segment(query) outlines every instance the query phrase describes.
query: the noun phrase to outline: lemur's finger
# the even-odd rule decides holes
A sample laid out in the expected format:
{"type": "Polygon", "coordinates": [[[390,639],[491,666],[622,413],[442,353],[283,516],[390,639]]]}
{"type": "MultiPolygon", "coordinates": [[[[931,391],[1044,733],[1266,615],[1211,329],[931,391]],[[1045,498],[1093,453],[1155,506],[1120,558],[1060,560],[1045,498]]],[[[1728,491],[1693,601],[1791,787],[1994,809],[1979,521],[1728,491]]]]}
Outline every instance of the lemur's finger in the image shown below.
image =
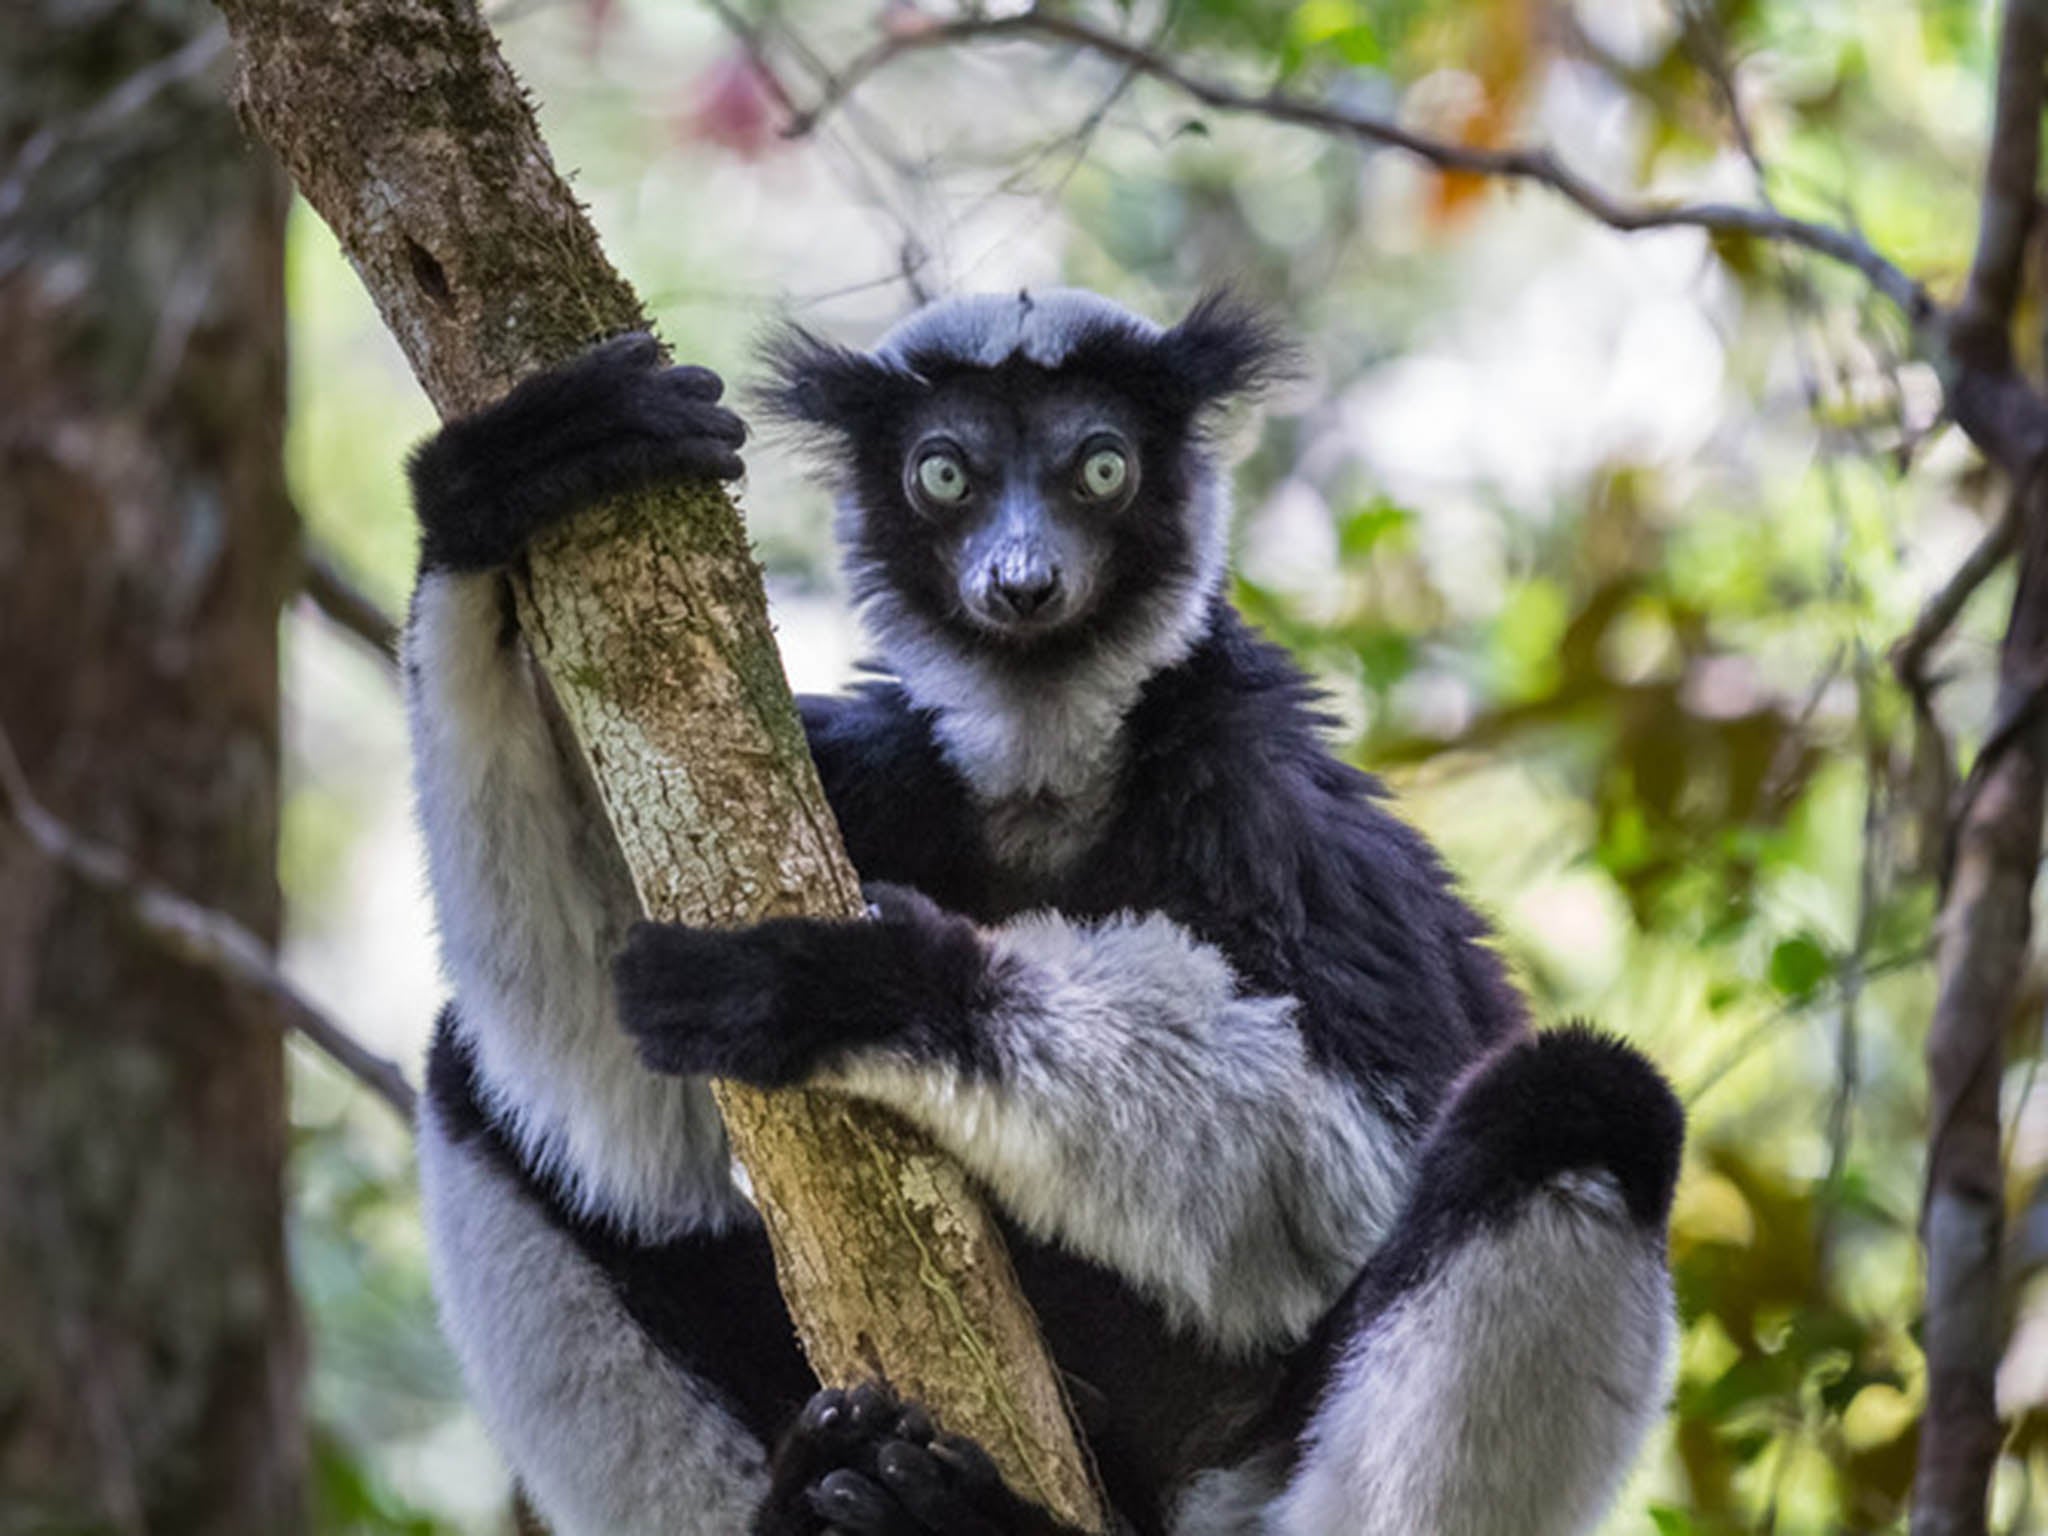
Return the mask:
{"type": "Polygon", "coordinates": [[[697,365],[676,365],[664,371],[660,378],[679,392],[692,398],[715,402],[722,396],[725,386],[721,376],[709,368],[697,365]]]}
{"type": "Polygon", "coordinates": [[[664,350],[650,331],[636,330],[609,338],[590,348],[571,366],[586,366],[599,369],[622,368],[650,368],[662,360],[664,350]]]}
{"type": "Polygon", "coordinates": [[[835,1527],[842,1527],[861,1536],[915,1536],[914,1528],[896,1500],[870,1479],[858,1473],[844,1469],[830,1473],[810,1490],[807,1498],[814,1513],[835,1527]]]}

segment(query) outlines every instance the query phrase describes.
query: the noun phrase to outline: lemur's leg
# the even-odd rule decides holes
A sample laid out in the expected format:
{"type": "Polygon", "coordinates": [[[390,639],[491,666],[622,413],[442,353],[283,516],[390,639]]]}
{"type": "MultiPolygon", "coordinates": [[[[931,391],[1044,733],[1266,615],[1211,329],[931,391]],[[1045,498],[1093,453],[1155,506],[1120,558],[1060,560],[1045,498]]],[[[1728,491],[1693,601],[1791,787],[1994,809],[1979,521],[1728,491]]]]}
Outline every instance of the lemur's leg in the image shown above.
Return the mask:
{"type": "Polygon", "coordinates": [[[1397,1210],[1412,1142],[1361,1091],[1312,1064],[1286,999],[1245,995],[1223,957],[1159,914],[1082,924],[1041,912],[983,931],[911,892],[877,888],[882,921],[843,923],[783,921],[733,933],[641,925],[617,965],[623,1018],[649,1064],[669,1072],[730,1076],[769,1085],[812,1078],[887,1103],[927,1127],[1027,1226],[1127,1275],[1183,1321],[1198,1322],[1218,1342],[1270,1347],[1302,1338],[1356,1271],[1397,1210]]]}
{"type": "Polygon", "coordinates": [[[1175,1524],[1176,1536],[1581,1536],[1601,1519],[1665,1402],[1675,1325],[1664,1234],[1683,1132],[1682,1112],[1658,1074],[1623,1044],[1573,1028],[1514,1045],[1483,1067],[1460,1090],[1420,1155],[1413,1193],[1390,1237],[1298,1355],[1292,1380],[1259,1445],[1239,1467],[1204,1475],[1186,1495],[1175,1524]]]}
{"type": "MultiPolygon", "coordinates": [[[[699,1360],[696,1342],[736,1331],[739,1297],[773,1291],[764,1266],[741,1263],[759,1236],[731,1181],[724,1132],[704,1085],[647,1075],[616,1025],[606,962],[638,911],[623,866],[513,626],[501,571],[534,532],[599,495],[671,474],[736,472],[737,421],[711,404],[717,381],[699,370],[664,370],[646,338],[626,338],[516,391],[503,403],[445,429],[414,458],[423,565],[406,636],[405,667],[418,793],[446,967],[459,1001],[447,1044],[474,1075],[459,1095],[438,1084],[421,1113],[421,1175],[443,1319],[484,1417],[561,1536],[638,1531],[732,1536],[766,1487],[764,1428],[743,1411],[749,1380],[723,1380],[699,1360]],[[698,1315],[636,1306],[622,1274],[688,1244],[725,1290],[708,1290],[698,1315]]],[[[784,1318],[780,1340],[759,1329],[762,1352],[796,1354],[784,1318]]]]}
{"type": "MultiPolygon", "coordinates": [[[[617,1282],[474,1123],[472,1109],[434,1083],[421,1110],[418,1151],[424,1210],[443,1329],[461,1362],[472,1402],[538,1509],[557,1536],[729,1536],[744,1530],[768,1488],[766,1444],[736,1401],[659,1345],[631,1314],[617,1282]]],[[[753,1283],[774,1294],[765,1256],[753,1283]]],[[[706,1317],[707,1333],[732,1326],[728,1317],[706,1317]]],[[[726,1233],[710,1242],[732,1245],[739,1234],[726,1233]]]]}

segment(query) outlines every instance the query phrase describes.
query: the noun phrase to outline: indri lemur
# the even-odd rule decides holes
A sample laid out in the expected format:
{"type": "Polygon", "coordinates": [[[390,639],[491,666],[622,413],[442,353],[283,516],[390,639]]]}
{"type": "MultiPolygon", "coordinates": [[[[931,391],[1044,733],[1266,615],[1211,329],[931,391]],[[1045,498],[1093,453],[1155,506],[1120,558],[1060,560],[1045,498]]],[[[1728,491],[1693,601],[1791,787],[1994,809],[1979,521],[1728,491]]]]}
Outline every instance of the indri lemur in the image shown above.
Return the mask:
{"type": "Polygon", "coordinates": [[[1337,761],[1303,674],[1240,621],[1223,593],[1229,498],[1208,429],[1216,407],[1269,375],[1280,349],[1255,313],[1215,298],[1164,329],[1092,294],[1062,291],[939,302],[860,353],[790,330],[772,348],[768,403],[830,454],[847,569],[887,671],[846,696],[802,701],[812,753],[874,907],[866,922],[779,921],[736,932],[639,925],[626,874],[518,639],[501,572],[536,531],[606,494],[674,476],[736,476],[744,431],[706,370],[667,367],[647,337],[613,340],[431,439],[412,460],[423,552],[405,652],[420,801],[454,1000],[438,1028],[422,1125],[422,1173],[442,1315],[485,1421],[560,1536],[1050,1532],[1063,1529],[1003,1488],[984,1457],[878,1389],[815,1396],[704,1080],[831,1084],[921,1124],[987,1188],[1126,1528],[1178,1536],[1567,1536],[1596,1522],[1661,1406],[1673,1325],[1663,1245],[1683,1125],[1663,1080],[1628,1048],[1578,1028],[1534,1035],[1485,931],[1422,838],[1385,809],[1376,783],[1337,761]]]}

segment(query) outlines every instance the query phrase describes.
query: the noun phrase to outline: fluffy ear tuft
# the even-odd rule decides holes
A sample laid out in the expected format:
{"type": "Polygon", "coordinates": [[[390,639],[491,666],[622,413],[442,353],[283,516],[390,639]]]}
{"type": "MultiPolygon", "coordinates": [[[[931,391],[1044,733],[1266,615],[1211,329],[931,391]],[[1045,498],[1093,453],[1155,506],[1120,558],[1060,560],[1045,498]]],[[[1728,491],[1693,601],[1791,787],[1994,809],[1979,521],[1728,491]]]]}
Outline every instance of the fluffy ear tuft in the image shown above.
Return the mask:
{"type": "Polygon", "coordinates": [[[1302,360],[1295,344],[1272,314],[1230,289],[1214,289],[1202,296],[1179,323],[1168,330],[1157,343],[1158,358],[1183,392],[1191,409],[1200,410],[1242,395],[1254,394],[1299,375],[1302,360]]]}
{"type": "Polygon", "coordinates": [[[860,351],[831,343],[792,322],[771,331],[758,348],[767,379],[754,393],[759,407],[772,419],[798,427],[851,438],[863,435],[868,429],[899,414],[906,397],[922,386],[915,375],[860,351]]]}

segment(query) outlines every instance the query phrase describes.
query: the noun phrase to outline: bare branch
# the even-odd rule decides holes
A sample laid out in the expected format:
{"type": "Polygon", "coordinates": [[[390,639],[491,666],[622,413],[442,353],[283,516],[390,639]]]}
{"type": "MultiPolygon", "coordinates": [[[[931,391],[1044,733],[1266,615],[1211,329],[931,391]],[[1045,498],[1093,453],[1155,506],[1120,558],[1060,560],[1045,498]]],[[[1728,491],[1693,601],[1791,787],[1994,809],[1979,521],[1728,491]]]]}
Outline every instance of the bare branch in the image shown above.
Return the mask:
{"type": "Polygon", "coordinates": [[[970,16],[893,33],[863,52],[826,81],[820,100],[789,125],[792,136],[809,132],[872,75],[910,54],[987,41],[1022,40],[1079,47],[1167,85],[1218,111],[1243,113],[1405,152],[1439,169],[1543,185],[1608,227],[1625,233],[1687,227],[1774,241],[1806,249],[1853,268],[1919,326],[1939,313],[1922,285],[1853,231],[1785,215],[1769,208],[1717,202],[1684,204],[1632,203],[1612,195],[1567,166],[1548,147],[1484,148],[1434,138],[1382,116],[1311,100],[1285,91],[1250,92],[1191,71],[1150,46],[1069,16],[1034,9],[1010,16],[970,16]]]}
{"type": "Polygon", "coordinates": [[[1969,600],[2007,558],[2015,546],[2019,525],[2018,501],[2008,497],[1996,521],[1949,578],[1927,601],[1911,629],[1893,646],[1890,659],[1895,675],[1908,691],[1919,695],[1927,690],[1926,663],[1934,647],[1947,635],[1969,600]]]}
{"type": "Polygon", "coordinates": [[[400,632],[397,622],[341,569],[329,552],[309,545],[304,552],[302,591],[327,619],[364,642],[395,666],[398,661],[400,632]]]}
{"type": "Polygon", "coordinates": [[[0,807],[46,857],[95,890],[125,904],[134,921],[165,949],[271,1001],[281,1010],[287,1024],[411,1124],[417,1103],[414,1090],[397,1064],[369,1050],[307,998],[280,970],[267,944],[232,917],[192,901],[145,875],[121,851],[78,834],[45,808],[34,795],[4,727],[0,729],[0,807]]]}
{"type": "Polygon", "coordinates": [[[1931,1122],[1922,1234],[1926,1257],[1925,1349],[1928,1374],[1927,1407],[1921,1421],[1912,1523],[1915,1536],[1983,1536],[1991,1475],[2002,1444],[1993,1384],[2003,1345],[2001,1262],[2004,1220],[2000,1102],[2005,1036],[2026,964],[2031,930],[2030,902],[2041,852],[2043,791],[2048,787],[2048,735],[2038,703],[2043,665],[2048,659],[2048,525],[2041,481],[2025,486],[2020,584],[2000,664],[2001,716],[2013,722],[1981,753],[1953,833],[1953,854],[1939,918],[1938,993],[1926,1044],[1931,1122]]]}
{"type": "Polygon", "coordinates": [[[1953,342],[1959,356],[1968,363],[1991,369],[2007,368],[2011,359],[2010,325],[2018,293],[2026,242],[2036,218],[2041,127],[2044,99],[2044,59],[2048,59],[2048,4],[2041,0],[2008,0],[2003,19],[1993,122],[1976,251],[1966,293],[1956,313],[1953,342]]]}

